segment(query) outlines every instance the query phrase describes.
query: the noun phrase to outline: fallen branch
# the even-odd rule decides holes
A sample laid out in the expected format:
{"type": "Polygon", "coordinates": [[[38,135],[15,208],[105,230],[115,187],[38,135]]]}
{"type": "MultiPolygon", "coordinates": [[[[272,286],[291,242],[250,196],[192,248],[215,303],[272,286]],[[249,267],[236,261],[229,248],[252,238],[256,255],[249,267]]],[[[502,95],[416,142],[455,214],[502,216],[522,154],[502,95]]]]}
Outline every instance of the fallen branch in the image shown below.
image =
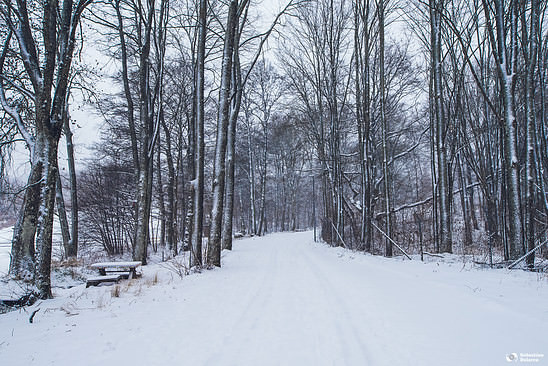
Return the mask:
{"type": "Polygon", "coordinates": [[[473,263],[478,265],[491,266],[502,267],[509,263],[506,261],[500,262],[496,262],[491,264],[487,262],[475,261],[474,259],[473,263]]]}
{"type": "MultiPolygon", "coordinates": [[[[431,196],[423,200],[406,204],[404,204],[396,208],[392,209],[391,213],[395,213],[406,209],[415,208],[415,207],[424,205],[428,203],[433,200],[434,196],[431,196]]],[[[380,212],[375,215],[375,220],[379,220],[386,216],[386,212],[380,212]]],[[[468,185],[463,189],[466,189],[472,188],[480,185],[481,183],[480,182],[476,182],[468,185]]],[[[462,188],[456,190],[451,194],[455,195],[458,194],[463,190],[462,188]]]]}
{"type": "Polygon", "coordinates": [[[529,251],[521,257],[516,260],[508,266],[508,269],[512,269],[514,267],[522,261],[528,256],[543,246],[548,243],[548,239],[545,241],[529,251]]]}
{"type": "Polygon", "coordinates": [[[370,223],[378,230],[390,241],[409,259],[412,260],[412,259],[399,245],[382,230],[372,222],[370,223]]]}
{"type": "Polygon", "coordinates": [[[425,254],[433,257],[444,258],[443,256],[439,254],[435,254],[427,252],[422,252],[425,254]]]}
{"type": "Polygon", "coordinates": [[[335,230],[344,247],[344,248],[348,248],[342,237],[335,226],[334,225],[331,221],[330,222],[332,226],[335,230]]]}

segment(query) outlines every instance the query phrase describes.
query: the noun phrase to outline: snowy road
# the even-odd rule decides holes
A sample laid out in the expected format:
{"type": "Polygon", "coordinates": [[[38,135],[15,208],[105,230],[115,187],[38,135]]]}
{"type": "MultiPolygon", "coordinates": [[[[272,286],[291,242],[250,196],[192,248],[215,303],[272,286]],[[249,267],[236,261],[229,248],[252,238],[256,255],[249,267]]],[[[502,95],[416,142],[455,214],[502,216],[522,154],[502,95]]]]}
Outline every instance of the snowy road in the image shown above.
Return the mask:
{"type": "MultiPolygon", "coordinates": [[[[25,313],[0,314],[0,359],[11,365],[116,365],[121,364],[148,365],[427,365],[507,365],[506,355],[525,353],[548,354],[546,335],[548,328],[548,279],[521,272],[461,270],[460,266],[428,264],[373,257],[312,243],[310,233],[292,233],[237,241],[233,252],[223,254],[224,268],[179,280],[168,280],[164,272],[157,284],[136,289],[136,284],[118,298],[111,298],[110,288],[75,288],[50,302],[41,304],[34,324],[29,324],[25,313]]],[[[149,267],[140,283],[151,281],[152,273],[149,267]]],[[[538,365],[548,364],[548,357],[539,357],[538,365]]]]}

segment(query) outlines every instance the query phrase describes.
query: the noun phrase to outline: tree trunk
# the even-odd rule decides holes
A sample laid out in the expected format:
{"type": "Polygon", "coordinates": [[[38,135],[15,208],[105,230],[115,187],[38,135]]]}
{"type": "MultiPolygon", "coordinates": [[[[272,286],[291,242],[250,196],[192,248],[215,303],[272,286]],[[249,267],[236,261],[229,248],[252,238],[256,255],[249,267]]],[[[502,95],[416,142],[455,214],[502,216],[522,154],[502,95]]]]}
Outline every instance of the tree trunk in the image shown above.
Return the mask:
{"type": "Polygon", "coordinates": [[[235,169],[234,158],[235,154],[236,128],[241,102],[242,92],[242,84],[239,57],[239,30],[236,26],[234,44],[233,62],[232,83],[232,108],[229,120],[229,124],[227,142],[227,153],[226,162],[227,166],[226,179],[226,196],[225,205],[223,213],[222,232],[222,248],[232,250],[233,224],[234,209],[235,169]]]}
{"type": "MultiPolygon", "coordinates": [[[[537,189],[536,186],[536,148],[536,110],[534,101],[535,89],[535,74],[537,59],[537,51],[538,47],[537,42],[537,30],[539,26],[539,18],[540,9],[539,0],[531,0],[531,15],[529,41],[529,45],[526,62],[526,84],[527,128],[527,137],[526,172],[527,176],[526,197],[526,248],[527,253],[535,247],[535,218],[537,189]]],[[[535,253],[533,252],[525,258],[527,265],[532,268],[535,260],[535,253]]],[[[522,26],[526,29],[527,25],[524,21],[522,26]]],[[[521,16],[525,17],[525,13],[521,16]]]]}
{"type": "Polygon", "coordinates": [[[431,75],[433,88],[432,92],[434,119],[437,161],[439,212],[439,251],[451,253],[452,249],[451,205],[452,197],[452,190],[450,186],[448,168],[446,138],[446,124],[444,106],[442,76],[442,40],[441,36],[442,18],[442,13],[444,5],[442,0],[430,0],[431,49],[431,75]]]}
{"type": "Polygon", "coordinates": [[[175,213],[175,186],[176,182],[175,175],[175,169],[172,152],[172,143],[171,134],[164,119],[163,112],[160,119],[164,131],[166,147],[166,160],[168,171],[167,194],[166,221],[166,236],[167,246],[173,255],[177,255],[177,243],[175,237],[176,226],[175,213]]]}
{"type": "MultiPolygon", "coordinates": [[[[260,236],[264,235],[267,231],[266,218],[266,200],[267,166],[266,160],[267,158],[267,138],[265,138],[264,153],[263,160],[264,158],[263,167],[263,171],[261,177],[260,176],[261,182],[261,188],[260,193],[261,197],[260,199],[259,220],[259,225],[257,233],[260,236]]],[[[265,129],[265,135],[266,133],[266,127],[265,129]]]]}
{"type": "Polygon", "coordinates": [[[468,202],[466,195],[466,183],[463,172],[463,164],[462,160],[458,154],[457,157],[457,172],[459,181],[460,191],[460,200],[463,218],[464,226],[464,238],[463,242],[464,246],[463,250],[465,251],[466,249],[471,247],[472,243],[472,226],[470,217],[469,213],[468,202]]]}
{"type": "MultiPolygon", "coordinates": [[[[143,265],[147,265],[147,251],[149,240],[149,227],[151,207],[151,189],[150,185],[152,160],[145,152],[141,157],[141,161],[139,174],[139,178],[136,198],[137,202],[136,223],[133,256],[133,261],[141,261],[143,265]]],[[[145,145],[148,145],[149,140],[145,138],[144,141],[145,145]]]]}
{"type": "Polygon", "coordinates": [[[40,203],[40,189],[42,174],[44,163],[42,159],[43,139],[40,134],[37,134],[33,150],[33,156],[31,168],[24,195],[23,204],[19,216],[14,228],[14,233],[12,241],[11,258],[9,273],[15,278],[21,278],[30,281],[34,278],[35,268],[35,238],[38,220],[38,210],[40,203]]]}
{"type": "Polygon", "coordinates": [[[246,112],[246,120],[248,128],[247,132],[248,152],[249,170],[248,174],[250,191],[250,212],[251,216],[250,229],[250,233],[253,237],[257,232],[256,206],[255,191],[255,166],[253,156],[254,156],[252,146],[251,131],[252,133],[250,118],[249,120],[247,109],[246,112]]]}
{"type": "Polygon", "coordinates": [[[384,4],[384,0],[379,0],[379,52],[380,106],[380,115],[382,130],[383,175],[384,187],[385,221],[385,232],[387,237],[385,239],[385,256],[390,257],[393,255],[392,242],[388,239],[392,237],[392,221],[391,223],[392,212],[390,192],[390,181],[388,165],[388,138],[389,128],[385,113],[386,106],[385,105],[385,77],[384,73],[385,63],[384,59],[385,45],[384,4]]]}
{"type": "Polygon", "coordinates": [[[139,151],[135,123],[133,98],[131,92],[131,90],[128,67],[128,62],[127,47],[125,37],[125,33],[122,12],[121,14],[120,0],[116,0],[114,5],[117,16],[118,24],[118,31],[120,43],[122,70],[122,77],[124,89],[124,93],[127,105],[127,114],[133,160],[134,172],[134,177],[137,182],[139,175],[138,170],[140,166],[139,161],[139,151]]]}
{"type": "Polygon", "coordinates": [[[57,156],[59,139],[55,132],[47,131],[45,140],[44,157],[45,164],[43,174],[43,180],[40,185],[41,193],[41,202],[39,210],[41,214],[38,219],[36,238],[36,266],[35,283],[42,299],[52,298],[51,285],[51,272],[52,240],[53,224],[58,166],[57,156]]]}
{"type": "Polygon", "coordinates": [[[139,165],[139,178],[137,183],[136,212],[135,242],[133,253],[133,259],[136,261],[141,261],[143,265],[147,265],[147,249],[150,237],[149,229],[152,199],[152,187],[154,152],[155,143],[154,138],[154,128],[152,107],[152,92],[150,88],[150,62],[151,34],[153,26],[154,14],[154,6],[146,13],[145,32],[139,56],[139,102],[140,104],[139,113],[141,133],[141,151],[139,165]]]}
{"type": "Polygon", "coordinates": [[[194,193],[193,206],[194,211],[193,215],[192,236],[191,265],[201,266],[203,264],[202,255],[203,215],[204,183],[205,138],[204,131],[204,83],[205,78],[204,74],[206,33],[207,27],[207,0],[200,0],[199,5],[198,34],[196,68],[196,123],[195,127],[196,137],[195,164],[196,172],[193,184],[194,193]]]}
{"type": "Polygon", "coordinates": [[[471,173],[469,168],[465,168],[466,176],[466,181],[465,181],[468,187],[466,190],[468,203],[468,206],[470,210],[470,216],[474,230],[478,230],[479,228],[476,212],[475,196],[474,192],[474,188],[472,185],[472,180],[471,173]]]}
{"type": "Polygon", "coordinates": [[[165,202],[164,183],[162,177],[161,150],[160,152],[161,140],[160,136],[157,140],[156,165],[157,171],[157,196],[160,215],[159,243],[159,247],[161,247],[163,252],[165,250],[166,228],[166,221],[168,220],[168,216],[165,202]]]}
{"type": "Polygon", "coordinates": [[[57,173],[56,184],[56,203],[60,226],[61,230],[64,253],[65,258],[68,258],[70,243],[71,239],[70,235],[70,231],[66,212],[65,203],[63,195],[62,183],[60,174],[58,169],[57,173]]]}
{"type": "Polygon", "coordinates": [[[229,119],[230,96],[233,52],[235,39],[234,35],[237,22],[237,12],[238,4],[237,0],[232,0],[230,3],[225,36],[221,75],[221,85],[220,89],[216,144],[215,152],[212,190],[213,194],[211,216],[211,226],[208,244],[208,264],[221,267],[221,244],[222,222],[224,203],[225,175],[225,165],[229,119]]]}
{"type": "Polygon", "coordinates": [[[72,138],[73,134],[70,128],[70,119],[68,107],[68,103],[65,103],[65,106],[63,116],[63,132],[65,136],[66,142],[70,189],[71,217],[70,238],[68,250],[66,253],[67,258],[76,258],[78,254],[78,243],[79,209],[77,189],[77,181],[74,154],[74,148],[72,138]]]}
{"type": "Polygon", "coordinates": [[[509,10],[505,9],[505,2],[501,0],[488,1],[482,0],[483,9],[486,21],[486,27],[496,68],[500,90],[499,95],[502,108],[502,115],[500,123],[501,133],[501,155],[503,182],[502,202],[505,208],[499,212],[507,219],[508,231],[503,230],[504,239],[507,243],[507,259],[517,259],[524,249],[522,240],[523,238],[519,179],[520,167],[518,158],[517,139],[518,134],[516,117],[514,95],[516,84],[516,76],[518,49],[517,30],[517,3],[513,0],[509,2],[509,10]],[[505,18],[507,14],[510,18],[508,23],[505,18]],[[492,14],[495,19],[493,25],[492,14]]]}

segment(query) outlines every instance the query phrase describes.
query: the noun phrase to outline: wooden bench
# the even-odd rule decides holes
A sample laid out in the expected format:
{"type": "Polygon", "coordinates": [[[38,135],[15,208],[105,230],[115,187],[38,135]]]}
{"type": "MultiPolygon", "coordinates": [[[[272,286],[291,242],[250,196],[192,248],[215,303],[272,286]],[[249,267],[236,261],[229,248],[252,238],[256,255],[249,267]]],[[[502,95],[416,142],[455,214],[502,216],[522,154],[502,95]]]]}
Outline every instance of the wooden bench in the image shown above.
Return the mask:
{"type": "Polygon", "coordinates": [[[121,279],[131,279],[140,277],[141,273],[137,272],[137,268],[141,265],[141,261],[133,261],[129,262],[104,262],[92,264],[90,267],[99,271],[100,276],[87,279],[86,287],[99,285],[101,283],[109,283],[107,282],[117,283],[121,279]]]}
{"type": "Polygon", "coordinates": [[[109,273],[121,273],[124,278],[132,279],[140,276],[140,273],[136,272],[137,267],[141,266],[141,261],[131,261],[129,262],[105,262],[92,264],[91,268],[98,270],[100,275],[105,276],[109,273]]]}
{"type": "Polygon", "coordinates": [[[86,288],[92,286],[96,286],[100,284],[101,283],[117,283],[122,277],[122,276],[118,274],[119,275],[110,275],[94,277],[88,278],[86,284],[86,288]]]}

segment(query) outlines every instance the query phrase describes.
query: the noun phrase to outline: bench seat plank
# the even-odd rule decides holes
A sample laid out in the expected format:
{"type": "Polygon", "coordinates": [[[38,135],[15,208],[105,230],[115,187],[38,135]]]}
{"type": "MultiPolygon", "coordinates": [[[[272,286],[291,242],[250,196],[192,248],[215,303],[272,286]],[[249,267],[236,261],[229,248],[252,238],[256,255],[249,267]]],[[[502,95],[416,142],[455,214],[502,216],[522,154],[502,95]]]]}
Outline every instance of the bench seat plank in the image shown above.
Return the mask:
{"type": "Polygon", "coordinates": [[[88,278],[86,284],[86,288],[91,286],[95,286],[101,283],[108,282],[115,282],[117,283],[123,276],[119,274],[115,274],[117,275],[110,275],[94,277],[88,278]]]}
{"type": "Polygon", "coordinates": [[[118,268],[135,268],[140,266],[142,262],[138,261],[130,261],[126,262],[104,262],[92,264],[90,267],[94,269],[105,268],[105,269],[118,268]]]}
{"type": "Polygon", "coordinates": [[[131,275],[131,272],[126,271],[124,272],[117,272],[122,279],[129,279],[131,275]]]}

